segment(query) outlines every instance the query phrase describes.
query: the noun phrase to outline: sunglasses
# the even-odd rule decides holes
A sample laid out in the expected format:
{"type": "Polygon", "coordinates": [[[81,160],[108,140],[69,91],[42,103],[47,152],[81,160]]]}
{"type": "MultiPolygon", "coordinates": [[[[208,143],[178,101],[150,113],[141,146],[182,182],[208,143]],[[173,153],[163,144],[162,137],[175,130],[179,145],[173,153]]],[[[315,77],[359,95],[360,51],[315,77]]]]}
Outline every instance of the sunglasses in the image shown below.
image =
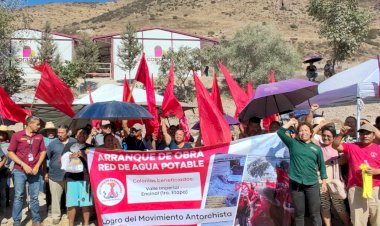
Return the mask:
{"type": "Polygon", "coordinates": [[[295,134],[297,132],[293,129],[288,129],[287,132],[295,134]]]}

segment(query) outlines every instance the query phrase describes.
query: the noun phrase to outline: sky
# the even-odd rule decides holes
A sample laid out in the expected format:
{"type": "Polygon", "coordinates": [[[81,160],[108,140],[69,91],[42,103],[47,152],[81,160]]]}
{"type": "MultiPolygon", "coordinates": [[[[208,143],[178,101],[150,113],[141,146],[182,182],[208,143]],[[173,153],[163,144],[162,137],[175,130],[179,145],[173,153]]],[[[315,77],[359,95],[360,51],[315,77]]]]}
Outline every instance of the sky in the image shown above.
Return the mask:
{"type": "Polygon", "coordinates": [[[35,5],[40,4],[56,3],[65,2],[106,2],[111,0],[25,0],[27,6],[35,5]]]}

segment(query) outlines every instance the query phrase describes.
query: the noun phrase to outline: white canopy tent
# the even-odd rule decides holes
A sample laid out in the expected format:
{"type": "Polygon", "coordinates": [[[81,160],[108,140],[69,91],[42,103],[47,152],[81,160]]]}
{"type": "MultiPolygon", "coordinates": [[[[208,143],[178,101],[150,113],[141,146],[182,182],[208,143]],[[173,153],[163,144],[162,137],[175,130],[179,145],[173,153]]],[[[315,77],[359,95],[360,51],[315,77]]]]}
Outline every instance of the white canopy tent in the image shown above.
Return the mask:
{"type": "MultiPolygon", "coordinates": [[[[123,86],[112,84],[105,84],[100,87],[92,92],[92,97],[94,102],[117,101],[122,101],[123,91],[123,86]]],[[[147,106],[146,90],[138,88],[133,88],[133,97],[136,104],[143,105],[147,106]]],[[[87,105],[91,103],[88,94],[78,99],[74,100],[73,105],[87,105]]],[[[162,106],[163,96],[156,93],[155,96],[157,106],[162,106]]],[[[186,103],[180,102],[184,110],[195,108],[195,106],[186,103]]]]}
{"type": "MultiPolygon", "coordinates": [[[[318,85],[318,90],[319,94],[309,100],[312,103],[316,103],[321,106],[342,105],[353,104],[356,100],[357,110],[357,117],[358,129],[360,125],[360,115],[361,109],[364,103],[379,102],[378,88],[379,84],[379,67],[377,59],[371,59],[358,65],[336,74],[318,85]]],[[[296,107],[300,109],[309,106],[308,102],[305,102],[296,107]]]]}
{"type": "MultiPolygon", "coordinates": [[[[94,102],[117,101],[122,101],[123,91],[123,86],[112,84],[105,84],[100,87],[91,93],[94,102]]],[[[138,88],[134,88],[133,91],[133,97],[135,101],[136,104],[142,105],[146,105],[147,101],[146,96],[146,91],[142,89],[138,88]]],[[[90,104],[90,101],[88,93],[87,95],[86,95],[79,99],[75,100],[73,104],[81,104],[86,105],[90,104]]],[[[156,101],[157,105],[161,105],[163,100],[163,96],[161,95],[155,94],[156,101]]]]}

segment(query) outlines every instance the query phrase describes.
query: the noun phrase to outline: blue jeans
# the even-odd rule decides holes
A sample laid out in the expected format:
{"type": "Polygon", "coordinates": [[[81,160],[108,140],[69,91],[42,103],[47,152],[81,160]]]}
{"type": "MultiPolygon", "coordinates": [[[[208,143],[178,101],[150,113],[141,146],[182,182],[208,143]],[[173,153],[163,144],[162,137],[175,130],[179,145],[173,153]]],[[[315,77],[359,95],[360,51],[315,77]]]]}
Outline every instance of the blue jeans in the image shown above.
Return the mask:
{"type": "Polygon", "coordinates": [[[25,173],[15,169],[13,170],[14,192],[14,200],[12,212],[12,216],[14,221],[14,226],[18,226],[21,225],[23,203],[25,190],[26,181],[29,185],[28,187],[30,199],[30,208],[32,219],[33,224],[38,224],[41,222],[39,202],[38,198],[40,185],[39,179],[40,177],[40,172],[36,175],[29,175],[25,173]]]}
{"type": "Polygon", "coordinates": [[[320,190],[319,183],[312,185],[308,185],[300,184],[294,181],[290,180],[291,184],[291,193],[295,209],[295,226],[304,226],[305,209],[308,208],[312,222],[312,226],[322,226],[322,222],[320,214],[320,190]],[[307,199],[308,206],[305,205],[307,199]]]}

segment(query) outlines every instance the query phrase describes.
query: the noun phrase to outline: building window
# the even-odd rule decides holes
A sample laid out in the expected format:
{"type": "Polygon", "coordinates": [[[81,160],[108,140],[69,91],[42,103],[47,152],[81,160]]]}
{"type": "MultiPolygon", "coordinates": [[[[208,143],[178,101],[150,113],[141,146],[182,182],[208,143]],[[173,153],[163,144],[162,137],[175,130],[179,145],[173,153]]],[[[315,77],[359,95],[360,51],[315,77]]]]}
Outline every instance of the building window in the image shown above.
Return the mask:
{"type": "Polygon", "coordinates": [[[158,58],[161,57],[162,57],[163,53],[162,48],[161,46],[156,46],[154,50],[155,51],[155,55],[154,56],[158,58]]]}

